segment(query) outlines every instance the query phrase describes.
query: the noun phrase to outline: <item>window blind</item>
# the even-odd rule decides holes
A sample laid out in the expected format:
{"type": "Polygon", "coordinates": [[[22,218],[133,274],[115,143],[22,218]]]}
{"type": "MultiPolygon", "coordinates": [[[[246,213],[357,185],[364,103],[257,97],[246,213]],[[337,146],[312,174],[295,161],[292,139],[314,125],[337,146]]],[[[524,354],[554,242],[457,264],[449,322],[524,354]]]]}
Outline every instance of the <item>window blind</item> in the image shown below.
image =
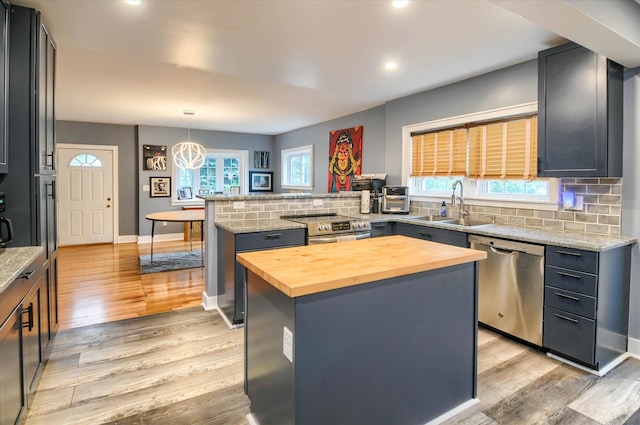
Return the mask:
{"type": "Polygon", "coordinates": [[[467,128],[453,128],[429,133],[413,135],[412,138],[411,177],[443,176],[466,175],[467,153],[467,128]]]}
{"type": "Polygon", "coordinates": [[[492,123],[475,125],[469,128],[469,177],[481,179],[523,179],[528,180],[535,179],[537,175],[537,115],[492,123]]]}
{"type": "Polygon", "coordinates": [[[462,128],[453,128],[412,135],[411,177],[464,176],[479,179],[518,179],[531,180],[537,177],[537,115],[502,120],[494,122],[469,124],[462,128]]]}

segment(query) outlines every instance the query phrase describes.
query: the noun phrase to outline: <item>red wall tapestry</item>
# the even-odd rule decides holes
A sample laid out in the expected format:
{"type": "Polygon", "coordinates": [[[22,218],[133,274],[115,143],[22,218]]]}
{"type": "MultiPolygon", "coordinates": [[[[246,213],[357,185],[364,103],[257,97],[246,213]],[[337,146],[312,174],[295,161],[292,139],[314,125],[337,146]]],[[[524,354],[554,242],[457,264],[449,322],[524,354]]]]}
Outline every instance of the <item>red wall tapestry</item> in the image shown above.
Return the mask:
{"type": "Polygon", "coordinates": [[[328,192],[350,191],[353,175],[361,175],[363,132],[363,126],[340,130],[334,130],[330,132],[328,183],[328,192]]]}

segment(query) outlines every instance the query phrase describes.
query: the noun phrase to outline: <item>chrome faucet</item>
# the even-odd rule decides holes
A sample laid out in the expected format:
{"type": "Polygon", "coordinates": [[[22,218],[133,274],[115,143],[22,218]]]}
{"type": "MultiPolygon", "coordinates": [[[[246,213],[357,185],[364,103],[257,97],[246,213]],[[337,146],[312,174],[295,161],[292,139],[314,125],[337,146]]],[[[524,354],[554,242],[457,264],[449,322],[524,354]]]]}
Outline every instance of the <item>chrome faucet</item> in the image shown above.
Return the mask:
{"type": "Polygon", "coordinates": [[[469,212],[464,209],[464,201],[463,188],[463,184],[461,180],[458,180],[453,183],[452,188],[452,199],[451,206],[454,207],[456,206],[456,198],[460,201],[459,209],[459,221],[464,221],[464,217],[469,215],[469,212]],[[456,196],[456,189],[459,185],[460,189],[460,196],[456,196]]]}

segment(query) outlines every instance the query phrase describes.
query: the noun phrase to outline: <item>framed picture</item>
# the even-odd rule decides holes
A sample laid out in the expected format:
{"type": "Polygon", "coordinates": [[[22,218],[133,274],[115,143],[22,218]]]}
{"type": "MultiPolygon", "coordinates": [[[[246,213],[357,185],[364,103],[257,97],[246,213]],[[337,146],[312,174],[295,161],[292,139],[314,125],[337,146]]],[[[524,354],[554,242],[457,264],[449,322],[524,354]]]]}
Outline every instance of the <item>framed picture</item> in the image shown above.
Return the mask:
{"type": "Polygon", "coordinates": [[[156,145],[143,145],[143,170],[165,171],[167,168],[167,150],[166,146],[156,145]]]}
{"type": "Polygon", "coordinates": [[[267,172],[249,171],[249,192],[273,192],[272,182],[273,172],[267,172]]]}
{"type": "Polygon", "coordinates": [[[269,152],[267,151],[255,151],[254,154],[254,168],[263,169],[268,169],[269,167],[269,152]]]}
{"type": "Polygon", "coordinates": [[[182,188],[177,191],[178,195],[178,199],[181,200],[192,199],[193,197],[192,192],[190,187],[184,187],[186,188],[182,188]]]}
{"type": "Polygon", "coordinates": [[[171,177],[150,177],[150,197],[170,197],[171,191],[171,177]]]}

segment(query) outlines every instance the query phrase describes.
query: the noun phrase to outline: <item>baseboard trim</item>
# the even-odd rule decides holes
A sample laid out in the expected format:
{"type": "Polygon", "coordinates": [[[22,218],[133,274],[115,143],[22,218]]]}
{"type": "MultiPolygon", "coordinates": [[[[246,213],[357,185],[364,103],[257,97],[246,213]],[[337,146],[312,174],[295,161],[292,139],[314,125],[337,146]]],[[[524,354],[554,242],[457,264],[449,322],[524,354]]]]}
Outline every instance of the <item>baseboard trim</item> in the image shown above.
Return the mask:
{"type": "Polygon", "coordinates": [[[561,362],[572,366],[600,377],[602,377],[629,357],[629,353],[624,353],[616,358],[599,370],[594,370],[549,352],[547,356],[561,362]]]}
{"type": "Polygon", "coordinates": [[[450,419],[480,402],[479,398],[473,398],[463,403],[428,422],[424,425],[435,425],[440,424],[450,419]]]}
{"type": "MultiPolygon", "coordinates": [[[[184,240],[184,233],[171,233],[169,234],[160,234],[154,235],[153,242],[184,240]]],[[[143,235],[138,237],[138,244],[147,243],[151,243],[151,235],[143,235]]]]}
{"type": "Polygon", "coordinates": [[[120,237],[119,235],[115,243],[117,244],[126,243],[134,243],[138,242],[138,236],[136,235],[121,235],[120,237]]]}
{"type": "Polygon", "coordinates": [[[630,356],[640,359],[640,339],[628,338],[628,348],[627,350],[630,356]]]}
{"type": "Polygon", "coordinates": [[[217,310],[218,305],[217,302],[217,296],[208,296],[207,292],[202,291],[202,306],[205,311],[217,310]]]}

